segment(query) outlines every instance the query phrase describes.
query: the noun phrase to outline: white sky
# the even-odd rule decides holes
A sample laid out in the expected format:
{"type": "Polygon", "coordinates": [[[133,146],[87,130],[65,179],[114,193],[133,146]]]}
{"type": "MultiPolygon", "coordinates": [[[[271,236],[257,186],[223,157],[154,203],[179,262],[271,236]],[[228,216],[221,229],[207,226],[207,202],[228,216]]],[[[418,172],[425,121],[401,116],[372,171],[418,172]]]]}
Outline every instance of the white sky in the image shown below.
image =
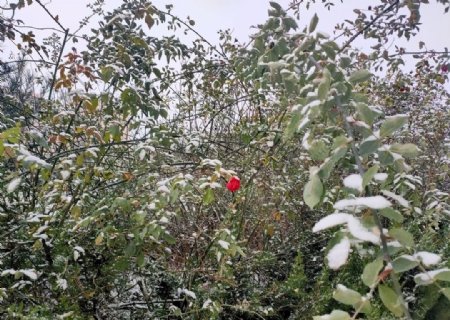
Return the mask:
{"type": "MultiPolygon", "coordinates": [[[[269,0],[154,0],[153,4],[163,9],[165,4],[170,3],[174,5],[174,13],[183,18],[189,16],[196,21],[195,29],[212,43],[217,43],[217,30],[230,28],[239,40],[246,41],[249,35],[255,32],[249,27],[266,21],[269,0]]],[[[422,5],[422,25],[420,36],[409,43],[403,41],[395,44],[405,47],[409,50],[418,50],[418,40],[424,41],[428,49],[440,51],[445,47],[450,47],[450,14],[443,14],[444,7],[432,0],[430,5],[422,5]]],[[[323,8],[320,4],[307,11],[302,12],[300,26],[308,25],[312,15],[317,12],[319,16],[319,24],[317,30],[332,34],[335,24],[345,19],[354,17],[353,9],[357,7],[366,9],[369,4],[375,5],[380,1],[350,0],[341,4],[336,0],[336,6],[330,12],[323,8]]],[[[78,22],[90,13],[86,6],[89,0],[43,0],[50,12],[59,16],[59,20],[63,26],[69,27],[72,32],[78,28],[78,22]]],[[[45,12],[36,2],[32,6],[17,11],[16,18],[20,18],[28,25],[43,27],[57,27],[55,23],[49,19],[45,12]]],[[[105,0],[107,10],[114,8],[121,4],[123,0],[105,0]]],[[[280,0],[278,1],[285,9],[288,5],[289,0],[280,0]]],[[[354,42],[356,46],[364,46],[362,40],[354,42]]],[[[81,33],[88,33],[90,29],[86,28],[81,33]]],[[[4,4],[6,0],[0,0],[0,4],[4,4]]],[[[50,35],[45,30],[45,36],[50,35]]]]}

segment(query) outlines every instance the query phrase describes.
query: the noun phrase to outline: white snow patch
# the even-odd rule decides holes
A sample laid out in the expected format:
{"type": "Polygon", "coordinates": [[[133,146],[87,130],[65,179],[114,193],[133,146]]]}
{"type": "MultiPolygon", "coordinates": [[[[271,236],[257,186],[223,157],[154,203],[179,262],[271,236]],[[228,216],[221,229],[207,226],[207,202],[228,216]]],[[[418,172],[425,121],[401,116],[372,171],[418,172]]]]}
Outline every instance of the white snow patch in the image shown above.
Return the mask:
{"type": "Polygon", "coordinates": [[[7,185],[7,193],[11,193],[15,191],[20,184],[21,182],[21,177],[18,177],[14,179],[7,185]]]}
{"type": "Polygon", "coordinates": [[[360,192],[364,191],[363,190],[363,180],[360,174],[352,174],[344,178],[343,182],[346,187],[352,189],[357,190],[360,192]]]}
{"type": "Polygon", "coordinates": [[[223,249],[228,250],[230,245],[230,243],[222,240],[218,240],[218,243],[223,249]]]}
{"type": "Polygon", "coordinates": [[[339,268],[347,262],[348,257],[350,250],[350,242],[348,238],[344,237],[339,243],[332,248],[330,250],[327,255],[328,266],[332,269],[335,270],[339,269],[339,268]]]}
{"type": "Polygon", "coordinates": [[[352,215],[345,213],[333,213],[323,218],[317,222],[314,226],[312,230],[313,232],[317,232],[342,224],[347,223],[349,219],[353,216],[352,215]]]}
{"type": "Polygon", "coordinates": [[[401,196],[397,195],[396,194],[386,190],[382,190],[381,192],[386,196],[390,198],[391,198],[397,202],[402,206],[406,208],[409,208],[410,206],[408,201],[401,196]]]}
{"type": "Polygon", "coordinates": [[[363,226],[359,220],[360,219],[354,218],[356,217],[351,216],[348,221],[347,225],[350,233],[356,238],[362,240],[371,242],[375,244],[379,244],[380,242],[380,237],[376,235],[372,232],[363,226]]]}
{"type": "Polygon", "coordinates": [[[335,203],[334,208],[339,210],[343,210],[349,207],[368,207],[374,209],[383,209],[391,206],[392,205],[388,200],[381,196],[373,196],[371,197],[361,197],[353,199],[347,199],[341,200],[335,203]]]}
{"type": "Polygon", "coordinates": [[[432,283],[436,280],[434,278],[439,274],[443,272],[450,272],[450,269],[448,268],[441,268],[443,269],[439,269],[422,273],[417,274],[414,278],[420,280],[419,282],[424,285],[427,285],[432,283]]]}
{"type": "Polygon", "coordinates": [[[386,173],[376,173],[374,176],[374,180],[381,182],[383,182],[388,178],[388,174],[386,173]]]}
{"type": "Polygon", "coordinates": [[[424,251],[422,251],[414,254],[414,258],[422,262],[423,265],[427,267],[433,265],[440,263],[442,258],[439,255],[432,253],[424,251]]]}

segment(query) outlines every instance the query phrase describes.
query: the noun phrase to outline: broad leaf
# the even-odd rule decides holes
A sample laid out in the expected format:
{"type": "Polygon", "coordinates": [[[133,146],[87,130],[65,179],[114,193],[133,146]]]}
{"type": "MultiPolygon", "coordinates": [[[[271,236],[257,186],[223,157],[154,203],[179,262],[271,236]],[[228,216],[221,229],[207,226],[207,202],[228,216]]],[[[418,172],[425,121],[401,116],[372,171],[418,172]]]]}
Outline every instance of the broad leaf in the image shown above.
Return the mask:
{"type": "Polygon", "coordinates": [[[364,269],[363,273],[361,277],[364,284],[369,287],[372,287],[377,281],[379,273],[383,267],[383,261],[381,257],[376,259],[376,260],[372,262],[367,264],[364,269]]]}
{"type": "Polygon", "coordinates": [[[396,131],[403,127],[407,122],[408,120],[408,116],[404,115],[397,115],[390,117],[386,117],[386,119],[381,126],[380,131],[380,136],[382,137],[386,137],[391,135],[396,131]]]}
{"type": "Polygon", "coordinates": [[[400,301],[401,301],[400,297],[396,294],[396,292],[389,287],[385,285],[380,285],[378,286],[378,290],[380,297],[380,298],[385,306],[395,315],[399,317],[403,316],[404,311],[400,301]]]}
{"type": "Polygon", "coordinates": [[[317,174],[313,174],[310,180],[306,185],[304,189],[303,195],[305,203],[312,209],[320,202],[321,197],[323,193],[323,186],[321,181],[317,174]]]}

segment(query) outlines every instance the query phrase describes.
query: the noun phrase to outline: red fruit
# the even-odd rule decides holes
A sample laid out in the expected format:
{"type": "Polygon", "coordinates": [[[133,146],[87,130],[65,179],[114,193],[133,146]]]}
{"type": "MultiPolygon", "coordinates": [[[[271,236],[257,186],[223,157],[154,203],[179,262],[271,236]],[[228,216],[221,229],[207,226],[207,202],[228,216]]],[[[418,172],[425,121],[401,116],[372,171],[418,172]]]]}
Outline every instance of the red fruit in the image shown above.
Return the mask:
{"type": "Polygon", "coordinates": [[[227,189],[232,192],[233,192],[237,191],[240,187],[240,179],[237,177],[236,176],[232,176],[226,185],[227,189]]]}

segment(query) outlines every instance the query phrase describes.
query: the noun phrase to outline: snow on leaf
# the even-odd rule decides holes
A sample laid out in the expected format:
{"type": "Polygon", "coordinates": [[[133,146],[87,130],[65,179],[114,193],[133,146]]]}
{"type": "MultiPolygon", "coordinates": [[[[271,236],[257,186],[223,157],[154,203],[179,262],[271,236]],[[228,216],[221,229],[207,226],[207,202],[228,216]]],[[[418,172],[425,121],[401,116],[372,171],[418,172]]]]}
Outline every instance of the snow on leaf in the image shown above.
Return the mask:
{"type": "Polygon", "coordinates": [[[381,182],[385,181],[388,177],[388,174],[384,173],[378,173],[374,175],[374,180],[381,182]]]}
{"type": "Polygon", "coordinates": [[[352,216],[348,219],[347,227],[348,226],[349,231],[352,235],[354,237],[358,239],[371,242],[375,244],[379,244],[380,240],[380,237],[376,235],[372,232],[363,226],[359,220],[359,219],[356,218],[352,216]]]}
{"type": "Polygon", "coordinates": [[[334,208],[340,210],[347,209],[345,208],[352,207],[368,207],[374,209],[381,209],[386,208],[391,206],[391,203],[382,196],[374,196],[370,197],[361,197],[353,199],[347,199],[341,200],[335,203],[334,208]]]}
{"type": "Polygon", "coordinates": [[[228,250],[230,245],[230,243],[222,240],[218,240],[218,243],[223,249],[228,250]]]}
{"type": "Polygon", "coordinates": [[[346,187],[352,189],[357,190],[360,192],[362,192],[363,188],[362,184],[363,180],[360,174],[352,174],[344,178],[343,182],[346,187]]]}
{"type": "Polygon", "coordinates": [[[348,222],[348,219],[352,217],[350,214],[342,213],[333,213],[323,218],[317,222],[314,226],[312,230],[314,232],[318,232],[338,225],[343,224],[348,222]]]}
{"type": "Polygon", "coordinates": [[[341,241],[328,251],[327,257],[328,265],[331,269],[336,270],[346,263],[349,255],[350,249],[350,242],[348,238],[344,237],[341,241]]]}
{"type": "Polygon", "coordinates": [[[442,258],[439,255],[432,253],[424,251],[422,251],[414,254],[414,257],[422,262],[423,265],[427,267],[433,265],[440,263],[442,258]]]}
{"type": "Polygon", "coordinates": [[[15,191],[20,184],[21,182],[21,177],[18,177],[14,179],[7,185],[7,193],[11,193],[15,191]]]}
{"type": "Polygon", "coordinates": [[[397,202],[402,206],[406,208],[409,208],[410,206],[408,201],[401,196],[397,195],[396,194],[386,190],[382,190],[381,192],[386,196],[390,198],[391,198],[397,202]]]}
{"type": "Polygon", "coordinates": [[[441,269],[435,270],[417,274],[414,277],[415,282],[419,285],[427,285],[431,284],[435,281],[437,276],[442,273],[450,273],[450,269],[448,268],[443,268],[441,269]]]}
{"type": "Polygon", "coordinates": [[[37,280],[38,276],[35,270],[33,269],[21,269],[20,272],[21,272],[25,275],[32,280],[37,280]]]}
{"type": "Polygon", "coordinates": [[[51,166],[50,164],[39,158],[33,155],[27,155],[27,156],[23,158],[23,162],[29,164],[36,164],[39,166],[46,168],[50,168],[51,166]]]}

